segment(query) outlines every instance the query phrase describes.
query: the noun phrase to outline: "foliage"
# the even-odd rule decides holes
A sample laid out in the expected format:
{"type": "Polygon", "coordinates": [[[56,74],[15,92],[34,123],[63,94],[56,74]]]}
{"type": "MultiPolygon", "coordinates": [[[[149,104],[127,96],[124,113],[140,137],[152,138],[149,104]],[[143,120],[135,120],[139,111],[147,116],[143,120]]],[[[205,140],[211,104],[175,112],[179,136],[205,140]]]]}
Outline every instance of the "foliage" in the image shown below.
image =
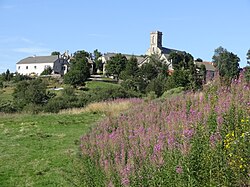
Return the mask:
{"type": "Polygon", "coordinates": [[[70,70],[64,77],[64,81],[66,84],[70,84],[74,86],[78,85],[82,85],[87,79],[90,75],[90,69],[89,71],[88,61],[86,57],[82,57],[81,60],[79,56],[83,55],[79,52],[79,54],[76,54],[76,60],[72,62],[70,69],[70,70]]]}
{"type": "Polygon", "coordinates": [[[247,53],[247,62],[250,66],[250,48],[247,53]]]}
{"type": "Polygon", "coordinates": [[[53,55],[60,55],[60,52],[56,51],[54,51],[50,54],[53,55]]]}
{"type": "Polygon", "coordinates": [[[17,74],[13,77],[13,81],[16,83],[17,83],[21,81],[27,80],[31,80],[32,78],[26,75],[21,75],[23,74],[15,73],[17,74]]]}
{"type": "Polygon", "coordinates": [[[213,57],[213,61],[215,65],[219,72],[219,74],[223,80],[224,81],[226,81],[226,84],[230,84],[230,83],[233,78],[237,78],[239,74],[239,64],[240,58],[236,55],[231,52],[228,52],[225,48],[221,47],[217,47],[219,48],[215,49],[215,53],[213,57]]]}
{"type": "Polygon", "coordinates": [[[200,58],[198,58],[194,61],[198,62],[202,62],[204,61],[200,58]]]}
{"type": "Polygon", "coordinates": [[[44,71],[40,74],[43,75],[50,75],[52,72],[53,71],[51,67],[49,65],[48,67],[44,69],[44,71]]]}
{"type": "Polygon", "coordinates": [[[102,56],[101,52],[98,51],[98,49],[95,49],[94,52],[94,56],[95,70],[94,69],[95,73],[98,69],[99,70],[103,71],[103,64],[101,60],[98,59],[102,56]]]}
{"type": "Polygon", "coordinates": [[[129,79],[133,79],[137,77],[139,72],[138,62],[136,57],[132,56],[127,62],[124,70],[121,72],[120,77],[121,79],[125,81],[125,80],[129,79]]]}
{"type": "Polygon", "coordinates": [[[106,70],[107,74],[117,76],[118,80],[120,76],[120,74],[125,68],[127,63],[127,58],[123,55],[119,53],[114,56],[110,58],[111,59],[107,61],[106,70]]]}
{"type": "Polygon", "coordinates": [[[14,90],[13,96],[14,104],[17,110],[22,110],[25,106],[29,104],[38,105],[44,105],[47,101],[49,98],[47,93],[46,92],[46,84],[40,79],[36,79],[34,80],[26,81],[22,81],[17,84],[15,89],[14,90]]]}
{"type": "Polygon", "coordinates": [[[3,87],[3,83],[4,82],[0,81],[0,89],[4,88],[3,87]]]}
{"type": "Polygon", "coordinates": [[[151,81],[150,82],[147,86],[146,89],[146,93],[153,92],[151,91],[155,92],[156,96],[159,97],[162,95],[165,89],[165,83],[167,79],[166,78],[162,76],[158,76],[158,77],[154,79],[151,81]]]}
{"type": "Polygon", "coordinates": [[[203,63],[200,67],[200,73],[202,78],[201,78],[204,83],[206,83],[206,73],[207,75],[206,71],[206,67],[203,63]]]}
{"type": "Polygon", "coordinates": [[[81,150],[83,155],[89,157],[92,161],[92,167],[101,168],[105,174],[106,186],[216,186],[247,186],[249,183],[249,168],[250,124],[249,120],[250,112],[250,85],[241,76],[239,80],[233,82],[231,87],[221,87],[218,81],[211,85],[207,85],[203,93],[189,93],[168,99],[163,102],[158,102],[154,101],[147,104],[134,104],[134,107],[130,111],[115,118],[108,118],[87,134],[82,137],[81,142],[81,150]]]}
{"type": "Polygon", "coordinates": [[[161,97],[162,99],[166,99],[170,97],[171,96],[176,96],[181,94],[185,90],[184,87],[178,87],[176,88],[175,88],[168,90],[163,93],[161,97]]]}

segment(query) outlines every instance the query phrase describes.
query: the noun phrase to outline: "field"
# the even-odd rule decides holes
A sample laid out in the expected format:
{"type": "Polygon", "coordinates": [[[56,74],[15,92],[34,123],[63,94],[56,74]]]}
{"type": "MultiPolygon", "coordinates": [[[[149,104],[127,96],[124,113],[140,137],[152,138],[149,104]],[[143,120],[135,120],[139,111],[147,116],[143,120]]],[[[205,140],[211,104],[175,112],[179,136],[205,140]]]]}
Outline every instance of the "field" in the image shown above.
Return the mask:
{"type": "Polygon", "coordinates": [[[93,124],[101,118],[101,114],[85,113],[80,114],[36,115],[7,115],[0,118],[0,186],[6,187],[7,186],[77,186],[83,183],[84,170],[82,168],[81,160],[78,159],[79,150],[79,142],[81,135],[85,134],[93,124]]]}

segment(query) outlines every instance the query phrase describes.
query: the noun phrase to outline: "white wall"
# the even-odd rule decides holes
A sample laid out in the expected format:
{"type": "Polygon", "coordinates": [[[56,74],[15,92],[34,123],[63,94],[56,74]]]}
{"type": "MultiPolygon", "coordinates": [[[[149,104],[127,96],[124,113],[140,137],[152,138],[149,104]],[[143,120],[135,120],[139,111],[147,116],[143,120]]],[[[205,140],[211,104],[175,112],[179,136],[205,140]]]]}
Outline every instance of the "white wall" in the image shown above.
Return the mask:
{"type": "Polygon", "coordinates": [[[36,75],[40,75],[44,70],[45,68],[49,66],[53,69],[53,65],[55,64],[51,63],[35,63],[33,64],[16,64],[16,71],[20,74],[26,75],[30,75],[31,73],[35,73],[36,75]]]}

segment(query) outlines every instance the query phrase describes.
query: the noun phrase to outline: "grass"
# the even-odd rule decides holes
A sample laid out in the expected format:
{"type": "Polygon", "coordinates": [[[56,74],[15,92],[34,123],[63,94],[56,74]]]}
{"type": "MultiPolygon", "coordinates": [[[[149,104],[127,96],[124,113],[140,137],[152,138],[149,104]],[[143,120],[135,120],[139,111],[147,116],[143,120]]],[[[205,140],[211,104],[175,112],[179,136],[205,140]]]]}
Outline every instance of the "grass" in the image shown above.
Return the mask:
{"type": "Polygon", "coordinates": [[[79,186],[83,184],[84,168],[82,168],[81,160],[77,156],[79,153],[78,149],[79,149],[80,136],[87,132],[93,124],[100,119],[101,114],[85,113],[81,114],[35,115],[7,115],[0,117],[0,186],[79,186]]]}
{"type": "Polygon", "coordinates": [[[90,89],[94,89],[101,88],[99,89],[103,88],[118,87],[121,85],[117,84],[105,82],[97,81],[87,81],[86,83],[86,87],[90,89]]]}

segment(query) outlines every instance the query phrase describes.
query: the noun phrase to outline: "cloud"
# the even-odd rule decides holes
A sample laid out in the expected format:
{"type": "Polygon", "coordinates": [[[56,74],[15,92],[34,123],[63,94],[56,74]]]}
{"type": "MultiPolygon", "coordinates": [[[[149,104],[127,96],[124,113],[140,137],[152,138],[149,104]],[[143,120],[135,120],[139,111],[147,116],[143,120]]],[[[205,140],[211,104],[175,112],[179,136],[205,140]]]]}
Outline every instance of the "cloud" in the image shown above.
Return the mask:
{"type": "Polygon", "coordinates": [[[19,37],[15,36],[11,37],[5,36],[0,36],[0,43],[8,44],[13,43],[24,43],[28,44],[32,44],[36,43],[31,40],[27,38],[23,37],[19,37]]]}
{"type": "Polygon", "coordinates": [[[42,54],[46,53],[50,53],[50,49],[45,48],[33,47],[28,47],[24,48],[17,48],[12,51],[23,53],[34,54],[39,54],[43,53],[42,54]]]}

